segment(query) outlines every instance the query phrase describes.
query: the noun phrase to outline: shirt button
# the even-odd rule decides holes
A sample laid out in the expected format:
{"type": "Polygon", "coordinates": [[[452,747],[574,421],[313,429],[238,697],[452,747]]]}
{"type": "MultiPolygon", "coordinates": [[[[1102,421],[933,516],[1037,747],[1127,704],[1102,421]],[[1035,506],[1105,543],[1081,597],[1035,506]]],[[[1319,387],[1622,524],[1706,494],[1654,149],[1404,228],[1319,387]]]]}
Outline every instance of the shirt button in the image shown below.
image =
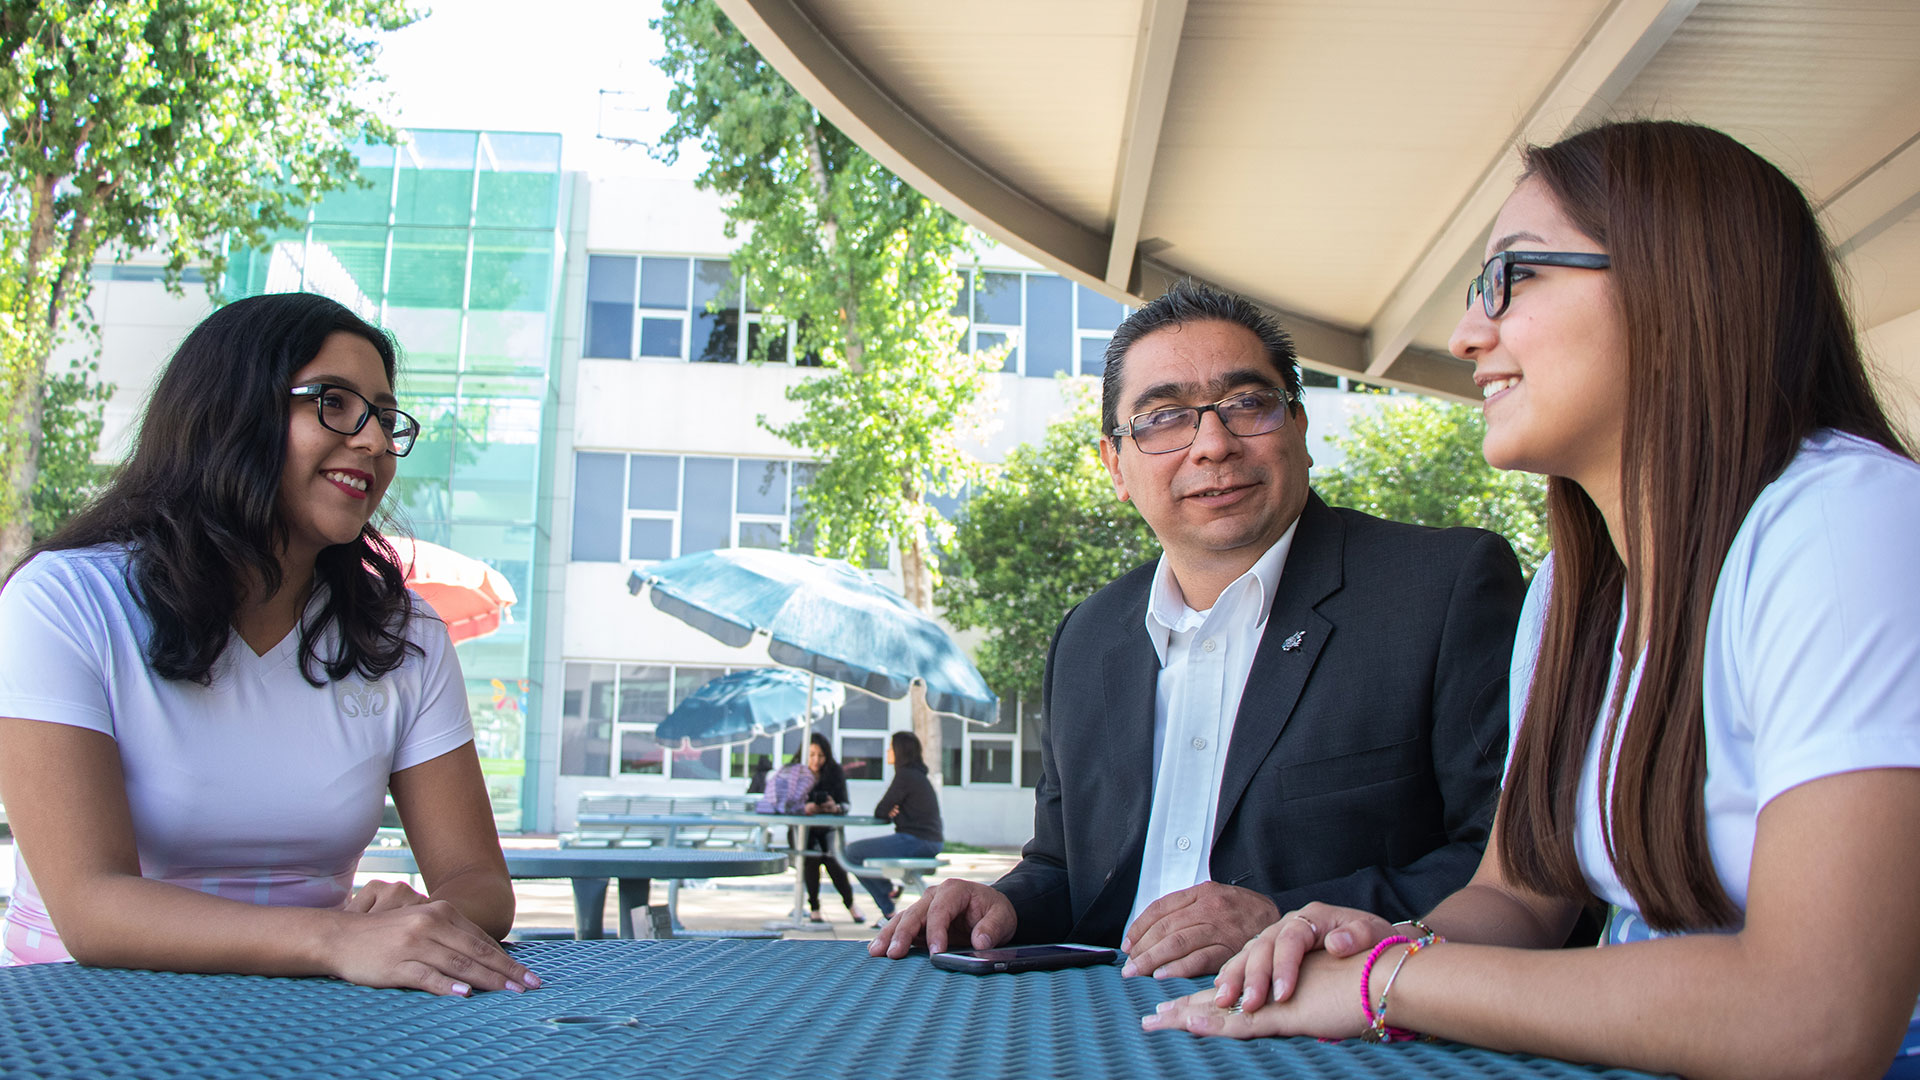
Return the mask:
{"type": "Polygon", "coordinates": [[[1200,737],[1195,737],[1191,743],[1192,747],[1196,750],[1204,750],[1207,744],[1207,739],[1200,737]]]}
{"type": "Polygon", "coordinates": [[[1202,642],[1202,647],[1205,652],[1212,653],[1216,648],[1216,644],[1214,639],[1207,639],[1202,642]]]}
{"type": "Polygon", "coordinates": [[[1192,844],[1187,836],[1180,836],[1175,843],[1176,848],[1182,851],[1188,850],[1192,844]]]}

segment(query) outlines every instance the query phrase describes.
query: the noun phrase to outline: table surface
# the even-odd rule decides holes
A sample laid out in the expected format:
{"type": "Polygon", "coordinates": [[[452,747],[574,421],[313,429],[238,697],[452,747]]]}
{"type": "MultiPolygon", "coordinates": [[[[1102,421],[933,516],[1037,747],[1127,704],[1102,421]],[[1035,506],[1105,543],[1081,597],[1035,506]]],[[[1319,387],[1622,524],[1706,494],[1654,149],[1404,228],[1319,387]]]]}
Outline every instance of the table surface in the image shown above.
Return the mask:
{"type": "MultiPolygon", "coordinates": [[[[504,852],[510,877],[522,879],[592,877],[609,878],[700,878],[750,876],[780,873],[789,866],[783,853],[750,850],[674,848],[652,848],[582,849],[508,848],[504,852]]],[[[375,848],[364,853],[358,869],[366,873],[418,873],[410,850],[375,848]]]]}
{"type": "Polygon", "coordinates": [[[141,972],[52,964],[0,969],[0,1076],[49,1078],[194,1077],[462,1078],[474,1075],[715,1080],[857,1075],[875,1080],[967,1080],[1018,1076],[1234,1080],[1293,1078],[1626,1078],[1645,1074],[1506,1055],[1449,1044],[1322,1044],[1310,1039],[1236,1041],[1140,1031],[1137,1019],[1161,1000],[1199,987],[1198,981],[1121,979],[1116,967],[980,976],[941,972],[920,955],[901,961],[870,960],[858,942],[585,941],[524,943],[510,948],[546,981],[546,988],[523,995],[481,994],[468,1000],[358,987],[330,980],[141,972]]]}

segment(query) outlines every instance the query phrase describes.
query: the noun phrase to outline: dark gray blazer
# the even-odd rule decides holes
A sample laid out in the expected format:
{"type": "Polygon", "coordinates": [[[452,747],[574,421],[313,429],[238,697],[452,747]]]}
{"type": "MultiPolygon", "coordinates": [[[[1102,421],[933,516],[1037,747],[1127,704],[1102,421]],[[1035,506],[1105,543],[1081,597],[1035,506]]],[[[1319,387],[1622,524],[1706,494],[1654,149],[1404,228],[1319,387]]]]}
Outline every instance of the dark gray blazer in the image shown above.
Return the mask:
{"type": "MultiPolygon", "coordinates": [[[[1210,862],[1211,880],[1266,893],[1283,912],[1313,899],[1368,910],[1394,920],[1419,916],[1470,879],[1486,844],[1507,744],[1507,670],[1524,584],[1507,541],[1485,530],[1421,528],[1333,508],[1309,494],[1237,713],[1224,771],[1210,862]]],[[[1160,666],[1143,623],[1155,564],[1147,563],[1109,585],[1065,615],[1050,646],[1043,696],[1042,775],[1037,787],[1034,835],[1017,866],[995,884],[1017,909],[1017,942],[1070,941],[1117,946],[1136,894],[1152,797],[1155,688],[1160,666]]]]}

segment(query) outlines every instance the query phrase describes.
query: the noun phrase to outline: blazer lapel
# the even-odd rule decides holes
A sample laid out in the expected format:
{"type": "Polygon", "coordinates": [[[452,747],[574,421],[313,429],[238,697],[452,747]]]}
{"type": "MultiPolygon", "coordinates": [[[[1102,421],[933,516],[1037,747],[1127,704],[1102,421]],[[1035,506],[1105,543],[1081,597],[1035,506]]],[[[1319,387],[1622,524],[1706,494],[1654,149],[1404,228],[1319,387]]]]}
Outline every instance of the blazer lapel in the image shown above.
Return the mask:
{"type": "Polygon", "coordinates": [[[1214,839],[1218,839],[1256,771],[1287,726],[1307,680],[1334,626],[1313,609],[1343,584],[1344,524],[1316,495],[1310,492],[1298,525],[1236,715],[1215,816],[1214,839]]]}

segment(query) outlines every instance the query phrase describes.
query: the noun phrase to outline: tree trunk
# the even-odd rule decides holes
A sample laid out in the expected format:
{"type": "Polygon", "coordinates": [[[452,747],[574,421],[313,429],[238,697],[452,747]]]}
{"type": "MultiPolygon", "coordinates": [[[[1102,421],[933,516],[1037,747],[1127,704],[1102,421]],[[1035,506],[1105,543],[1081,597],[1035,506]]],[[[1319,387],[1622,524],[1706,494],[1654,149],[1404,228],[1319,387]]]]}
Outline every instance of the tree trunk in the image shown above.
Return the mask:
{"type": "Polygon", "coordinates": [[[0,575],[11,571],[32,544],[31,508],[43,436],[45,371],[57,316],[52,300],[52,285],[61,268],[47,265],[55,244],[55,179],[41,176],[31,188],[31,228],[19,296],[22,310],[16,313],[16,337],[9,345],[13,375],[7,421],[7,475],[0,510],[0,575]]]}
{"type": "MultiPolygon", "coordinates": [[[[901,548],[903,581],[906,599],[923,614],[933,617],[932,576],[927,557],[925,533],[921,530],[902,539],[901,548]]],[[[910,696],[913,731],[920,740],[928,766],[930,778],[936,786],[942,783],[944,772],[944,752],[940,717],[931,710],[922,687],[915,686],[910,696]]]]}

